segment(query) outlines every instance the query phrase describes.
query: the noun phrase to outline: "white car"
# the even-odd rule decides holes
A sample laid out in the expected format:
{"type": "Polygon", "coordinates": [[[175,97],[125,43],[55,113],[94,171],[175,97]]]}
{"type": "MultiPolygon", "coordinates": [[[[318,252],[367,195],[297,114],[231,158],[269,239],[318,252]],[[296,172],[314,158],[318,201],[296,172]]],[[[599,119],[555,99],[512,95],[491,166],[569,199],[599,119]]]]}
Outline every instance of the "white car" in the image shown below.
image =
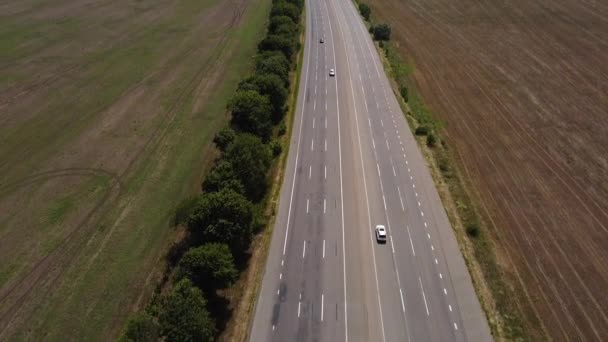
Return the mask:
{"type": "Polygon", "coordinates": [[[329,74],[329,76],[334,77],[335,75],[335,71],[334,69],[330,69],[329,74]]]}
{"type": "Polygon", "coordinates": [[[387,239],[387,233],[384,225],[377,225],[375,229],[376,237],[376,238],[379,243],[385,243],[387,239]]]}

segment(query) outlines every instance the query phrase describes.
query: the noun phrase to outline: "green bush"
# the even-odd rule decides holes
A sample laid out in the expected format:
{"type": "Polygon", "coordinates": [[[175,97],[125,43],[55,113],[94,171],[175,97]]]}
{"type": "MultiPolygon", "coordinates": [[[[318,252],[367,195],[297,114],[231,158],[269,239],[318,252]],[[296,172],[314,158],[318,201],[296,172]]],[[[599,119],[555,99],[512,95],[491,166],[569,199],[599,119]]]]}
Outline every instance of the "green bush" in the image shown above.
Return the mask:
{"type": "Polygon", "coordinates": [[[261,199],[265,193],[268,186],[267,179],[267,174],[271,165],[272,157],[271,152],[267,146],[261,142],[259,138],[250,134],[240,134],[235,141],[226,152],[225,157],[234,167],[234,171],[245,189],[245,193],[249,199],[256,201],[261,199]]]}
{"type": "Polygon", "coordinates": [[[429,132],[429,128],[426,126],[424,125],[420,125],[422,126],[418,126],[415,130],[415,134],[419,136],[423,136],[428,134],[429,132]]]}
{"type": "Polygon", "coordinates": [[[204,192],[216,192],[225,189],[230,189],[240,194],[244,194],[245,192],[244,187],[230,162],[224,159],[221,159],[206,176],[202,187],[204,192]]]}
{"type": "Polygon", "coordinates": [[[219,150],[220,149],[221,151],[225,151],[228,146],[233,142],[236,136],[236,135],[235,131],[228,127],[219,131],[215,136],[213,141],[219,150]]]}
{"type": "Polygon", "coordinates": [[[370,31],[373,35],[374,40],[381,41],[386,41],[390,40],[391,30],[390,26],[387,24],[378,24],[380,25],[375,25],[371,27],[370,26],[370,31]]]}
{"type": "Polygon", "coordinates": [[[430,132],[427,136],[426,143],[428,147],[435,147],[436,145],[437,139],[434,133],[430,132]]]}
{"type": "Polygon", "coordinates": [[[241,90],[254,90],[262,95],[267,97],[272,107],[272,120],[275,124],[280,121],[284,115],[285,111],[285,105],[288,95],[288,91],[284,84],[283,80],[277,74],[262,74],[260,73],[250,77],[240,82],[238,89],[241,90]]]}
{"type": "Polygon", "coordinates": [[[468,236],[472,238],[476,238],[480,235],[480,231],[479,224],[475,223],[471,223],[466,226],[466,232],[468,236]]]}
{"type": "Polygon", "coordinates": [[[207,303],[202,293],[198,288],[194,287],[188,278],[177,283],[171,294],[166,299],[160,313],[159,320],[161,331],[161,335],[169,342],[194,341],[209,342],[213,341],[216,331],[215,323],[206,308],[207,303]]]}
{"type": "Polygon", "coordinates": [[[279,51],[290,61],[297,47],[296,42],[293,38],[287,35],[270,34],[265,38],[258,44],[258,49],[260,52],[267,51],[279,51]]]}
{"type": "Polygon", "coordinates": [[[286,122],[281,122],[280,126],[279,124],[279,128],[278,132],[279,136],[283,136],[287,131],[287,127],[285,123],[286,122]]]}
{"type": "Polygon", "coordinates": [[[248,249],[252,236],[252,232],[251,225],[253,217],[253,206],[245,197],[229,189],[224,189],[213,193],[203,193],[198,199],[196,206],[189,218],[188,222],[188,226],[194,237],[197,242],[212,243],[210,242],[224,243],[228,245],[234,255],[240,255],[248,249]]]}
{"type": "Polygon", "coordinates": [[[301,12],[300,7],[294,4],[284,1],[278,1],[273,4],[270,15],[271,17],[284,16],[290,17],[294,23],[298,23],[300,19],[301,12]]]}
{"type": "Polygon", "coordinates": [[[274,74],[279,76],[283,81],[286,88],[289,84],[289,75],[290,65],[289,61],[281,52],[277,51],[263,51],[257,56],[256,63],[256,74],[274,74]]]}
{"type": "Polygon", "coordinates": [[[195,285],[209,293],[216,290],[228,287],[237,279],[238,273],[235,267],[234,260],[229,248],[226,244],[214,243],[208,243],[199,247],[190,249],[184,254],[179,263],[177,274],[178,279],[187,278],[191,280],[195,285]]]}
{"type": "Polygon", "coordinates": [[[232,121],[241,131],[255,134],[266,141],[270,138],[272,126],[271,119],[271,114],[272,108],[268,98],[253,90],[239,90],[234,94],[229,103],[228,108],[232,114],[232,121]]]}
{"type": "Polygon", "coordinates": [[[359,11],[362,16],[365,20],[369,22],[370,21],[371,11],[370,7],[366,4],[364,3],[360,3],[358,7],[359,7],[359,11]]]}
{"type": "Polygon", "coordinates": [[[410,101],[409,100],[408,88],[406,86],[402,85],[401,84],[399,91],[400,89],[400,94],[404,101],[406,102],[410,101]]]}
{"type": "Polygon", "coordinates": [[[276,157],[280,155],[282,151],[282,146],[280,142],[275,140],[271,142],[270,146],[273,156],[276,157]]]}
{"type": "Polygon", "coordinates": [[[143,311],[136,314],[128,321],[126,330],[119,340],[119,342],[154,342],[158,341],[160,330],[159,325],[151,315],[144,311],[143,311]]]}

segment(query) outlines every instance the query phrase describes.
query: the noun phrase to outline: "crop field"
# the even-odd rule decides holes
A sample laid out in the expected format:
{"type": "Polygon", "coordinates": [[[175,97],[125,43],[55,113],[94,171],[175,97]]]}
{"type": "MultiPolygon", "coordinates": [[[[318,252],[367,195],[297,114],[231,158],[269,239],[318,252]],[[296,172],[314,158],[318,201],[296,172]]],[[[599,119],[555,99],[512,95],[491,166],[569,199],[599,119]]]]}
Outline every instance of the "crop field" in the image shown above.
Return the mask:
{"type": "Polygon", "coordinates": [[[608,334],[608,124],[608,2],[602,1],[550,0],[481,1],[477,0],[370,0],[374,21],[391,23],[395,40],[401,52],[414,67],[415,84],[429,107],[443,122],[443,133],[482,211],[487,234],[496,248],[498,260],[528,332],[533,340],[608,340],[608,334]]]}
{"type": "Polygon", "coordinates": [[[128,0],[122,1],[94,0],[24,0],[0,2],[0,340],[111,340],[119,334],[128,315],[146,302],[163,272],[164,256],[175,234],[171,224],[173,210],[182,198],[197,190],[202,174],[214,155],[210,142],[215,132],[228,121],[225,111],[226,102],[244,73],[250,70],[258,41],[264,34],[270,0],[128,0]]]}

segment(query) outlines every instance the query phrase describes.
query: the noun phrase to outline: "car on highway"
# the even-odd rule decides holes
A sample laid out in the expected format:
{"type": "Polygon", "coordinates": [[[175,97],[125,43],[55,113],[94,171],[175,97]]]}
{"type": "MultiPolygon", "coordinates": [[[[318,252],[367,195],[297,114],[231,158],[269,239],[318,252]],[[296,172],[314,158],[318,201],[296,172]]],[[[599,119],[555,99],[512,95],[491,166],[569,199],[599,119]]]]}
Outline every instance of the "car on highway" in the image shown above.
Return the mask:
{"type": "Polygon", "coordinates": [[[319,42],[322,43],[320,44],[324,43],[324,39],[322,38],[321,37],[319,42]]]}
{"type": "Polygon", "coordinates": [[[385,227],[382,225],[377,225],[375,229],[376,237],[378,243],[385,243],[387,239],[387,233],[385,227]]]}
{"type": "Polygon", "coordinates": [[[329,76],[334,77],[335,75],[335,71],[334,69],[330,69],[329,74],[329,76]]]}

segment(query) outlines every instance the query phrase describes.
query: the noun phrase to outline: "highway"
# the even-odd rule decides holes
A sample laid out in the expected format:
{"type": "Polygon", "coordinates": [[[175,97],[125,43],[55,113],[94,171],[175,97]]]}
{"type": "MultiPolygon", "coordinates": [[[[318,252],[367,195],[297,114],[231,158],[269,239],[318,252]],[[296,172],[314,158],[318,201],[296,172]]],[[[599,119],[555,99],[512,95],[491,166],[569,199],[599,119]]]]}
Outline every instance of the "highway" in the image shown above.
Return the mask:
{"type": "Polygon", "coordinates": [[[306,39],[298,98],[288,161],[268,258],[249,336],[250,341],[490,341],[491,335],[451,227],[427,167],[390,86],[375,48],[351,0],[306,0],[306,39]],[[386,244],[377,244],[373,228],[378,224],[386,225],[389,239],[386,244]],[[335,69],[335,77],[329,77],[329,69],[335,69]]]}

